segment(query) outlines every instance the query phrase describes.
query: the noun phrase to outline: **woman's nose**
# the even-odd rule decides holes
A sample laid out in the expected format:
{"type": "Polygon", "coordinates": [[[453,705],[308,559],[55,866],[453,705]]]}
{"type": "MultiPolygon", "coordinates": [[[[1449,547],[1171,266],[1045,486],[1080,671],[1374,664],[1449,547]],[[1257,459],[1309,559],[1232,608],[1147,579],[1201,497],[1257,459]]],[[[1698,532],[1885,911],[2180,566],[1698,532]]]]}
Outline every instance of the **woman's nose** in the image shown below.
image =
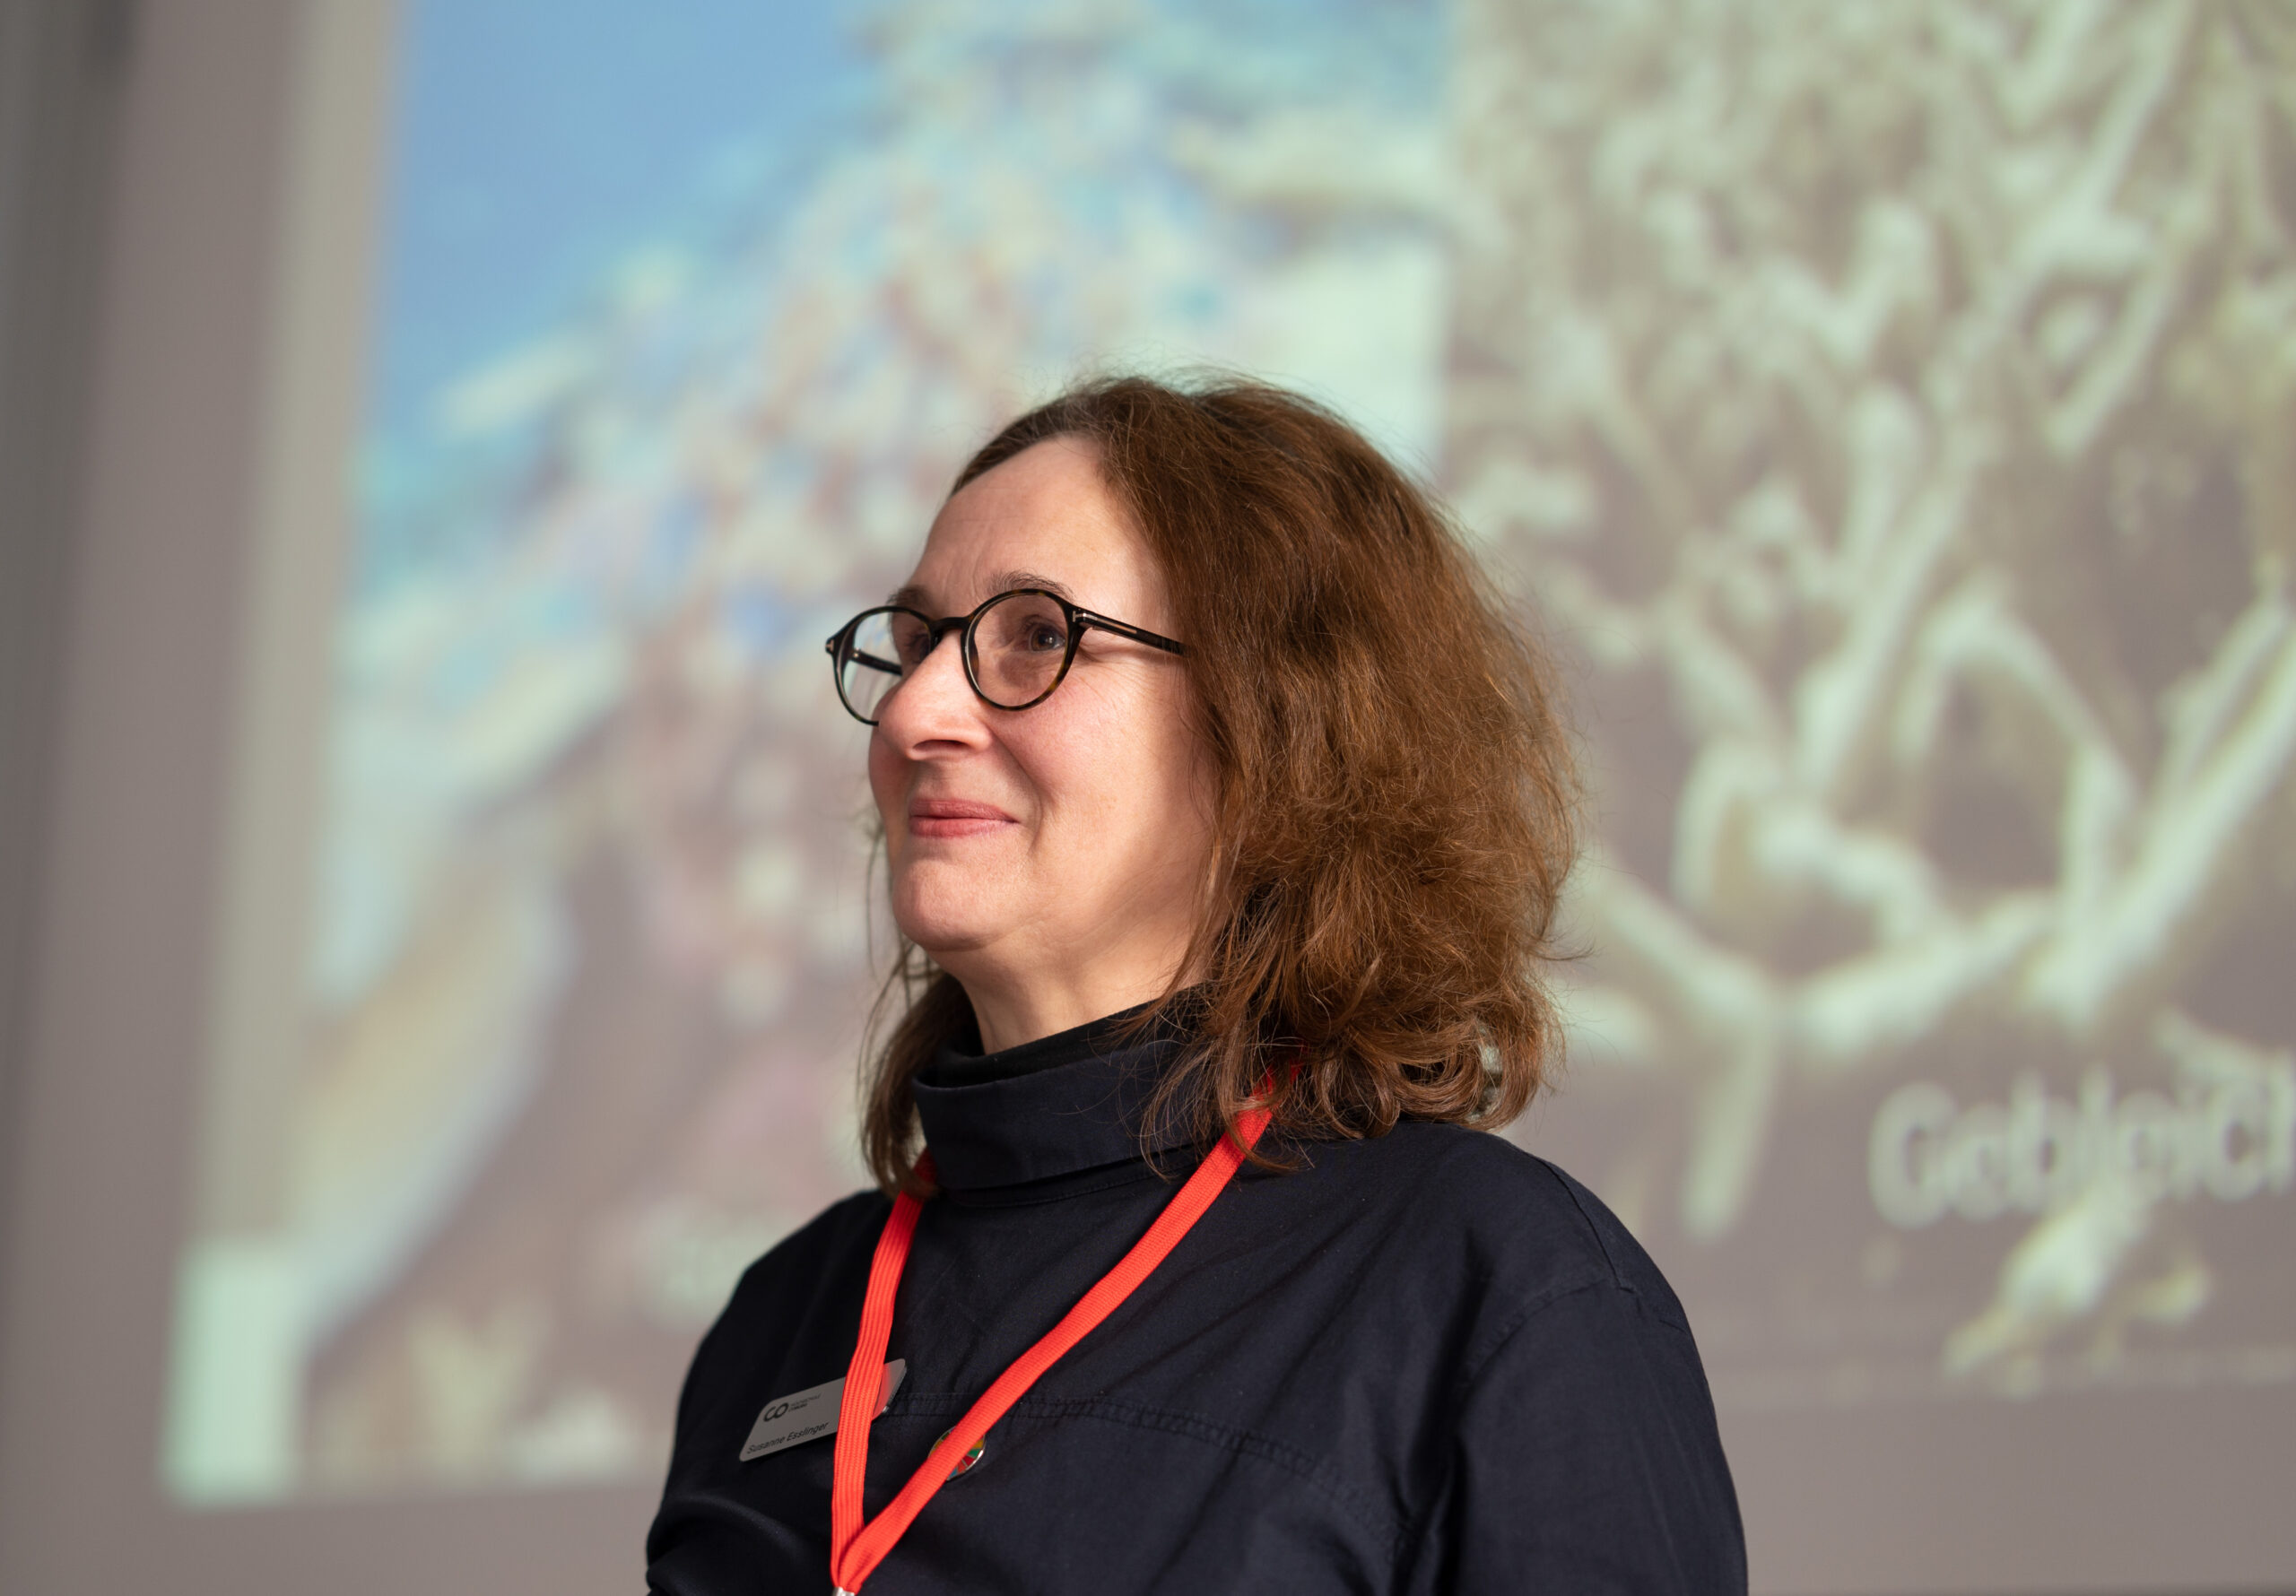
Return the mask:
{"type": "Polygon", "coordinates": [[[963,736],[965,727],[978,724],[978,706],[963,668],[961,633],[952,630],[940,638],[918,664],[908,671],[880,709],[879,724],[900,745],[963,736]]]}

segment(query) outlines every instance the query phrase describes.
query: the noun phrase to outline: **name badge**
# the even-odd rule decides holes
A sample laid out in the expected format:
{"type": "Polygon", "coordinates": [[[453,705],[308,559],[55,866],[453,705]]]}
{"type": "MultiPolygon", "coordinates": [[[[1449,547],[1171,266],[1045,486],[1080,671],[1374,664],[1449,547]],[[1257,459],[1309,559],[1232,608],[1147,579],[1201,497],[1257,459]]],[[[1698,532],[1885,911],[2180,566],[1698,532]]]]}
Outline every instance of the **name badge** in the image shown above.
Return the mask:
{"type": "MultiPolygon", "coordinates": [[[[839,1427],[844,1376],[769,1402],[758,1417],[738,1457],[743,1462],[834,1433],[839,1427]]],[[[883,1366],[877,1413],[884,1411],[906,1375],[905,1359],[895,1359],[883,1366]]]]}

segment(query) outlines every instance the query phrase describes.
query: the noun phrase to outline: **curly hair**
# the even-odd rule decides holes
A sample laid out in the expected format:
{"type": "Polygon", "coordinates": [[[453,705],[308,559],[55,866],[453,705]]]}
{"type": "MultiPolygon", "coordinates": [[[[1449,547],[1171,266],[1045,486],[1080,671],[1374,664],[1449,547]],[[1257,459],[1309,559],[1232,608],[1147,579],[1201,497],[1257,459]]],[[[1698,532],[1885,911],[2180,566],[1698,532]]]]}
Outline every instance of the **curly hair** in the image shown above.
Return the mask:
{"type": "MultiPolygon", "coordinates": [[[[1543,976],[1553,958],[1557,898],[1574,857],[1578,785],[1545,658],[1487,579],[1443,508],[1351,426],[1316,403],[1261,384],[1225,379],[1188,387],[1126,376],[1082,385],[1011,422],[970,459],[951,494],[1039,442],[1083,439],[1166,578],[1187,662],[1196,725],[1218,771],[1211,889],[1175,984],[1139,1022],[1151,1025],[1186,991],[1189,1049],[1162,1082],[1148,1123],[1179,1115],[1207,1143],[1276,1081],[1273,1128],[1289,1141],[1381,1135],[1405,1117],[1496,1127],[1528,1106],[1559,1046],[1558,1019],[1543,976]]],[[[874,1174],[889,1191],[909,1180],[917,1141],[912,1077],[971,1017],[962,987],[904,941],[880,1011],[900,1010],[865,1080],[864,1148],[874,1174]]]]}

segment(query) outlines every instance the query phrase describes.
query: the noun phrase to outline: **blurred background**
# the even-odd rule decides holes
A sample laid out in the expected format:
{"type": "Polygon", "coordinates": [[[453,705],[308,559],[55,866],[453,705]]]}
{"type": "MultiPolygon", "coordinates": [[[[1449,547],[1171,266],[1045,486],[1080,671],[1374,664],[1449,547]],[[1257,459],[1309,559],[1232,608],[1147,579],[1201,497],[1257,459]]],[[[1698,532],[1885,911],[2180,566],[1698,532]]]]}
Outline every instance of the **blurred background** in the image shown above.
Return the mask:
{"type": "Polygon", "coordinates": [[[1083,374],[1239,368],[1332,403],[1440,490],[1560,660],[1592,782],[1594,847],[1573,887],[1568,1065],[1512,1137],[1586,1178],[1651,1248],[1683,1295],[1708,1364],[1763,1592],[2296,1591],[2296,9],[2284,4],[1608,0],[4,0],[0,33],[0,1590],[632,1591],[683,1363],[749,1260],[858,1184],[853,1076],[874,980],[859,729],[836,706],[820,639],[901,578],[955,467],[1003,419],[1083,374]]]}

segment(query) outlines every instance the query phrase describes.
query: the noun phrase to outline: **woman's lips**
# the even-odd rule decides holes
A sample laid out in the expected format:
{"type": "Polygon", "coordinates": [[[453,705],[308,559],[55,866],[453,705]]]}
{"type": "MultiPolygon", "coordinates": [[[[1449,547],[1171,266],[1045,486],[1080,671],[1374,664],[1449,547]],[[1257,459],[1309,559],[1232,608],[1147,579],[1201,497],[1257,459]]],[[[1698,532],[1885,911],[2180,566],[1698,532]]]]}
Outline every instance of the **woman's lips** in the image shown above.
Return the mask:
{"type": "Polygon", "coordinates": [[[909,834],[918,837],[957,837],[981,835],[1015,823],[1013,817],[992,804],[959,799],[918,799],[911,802],[908,813],[909,834]]]}

